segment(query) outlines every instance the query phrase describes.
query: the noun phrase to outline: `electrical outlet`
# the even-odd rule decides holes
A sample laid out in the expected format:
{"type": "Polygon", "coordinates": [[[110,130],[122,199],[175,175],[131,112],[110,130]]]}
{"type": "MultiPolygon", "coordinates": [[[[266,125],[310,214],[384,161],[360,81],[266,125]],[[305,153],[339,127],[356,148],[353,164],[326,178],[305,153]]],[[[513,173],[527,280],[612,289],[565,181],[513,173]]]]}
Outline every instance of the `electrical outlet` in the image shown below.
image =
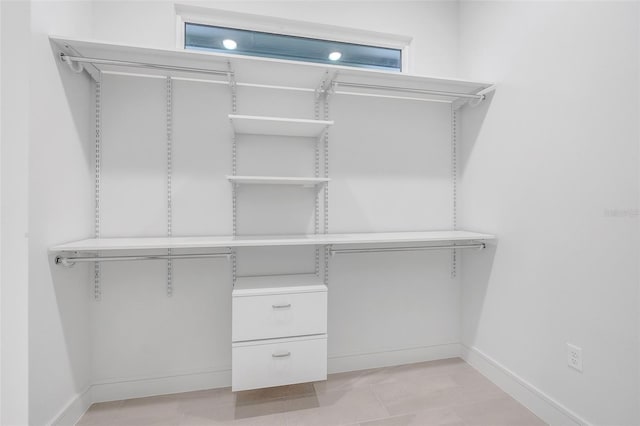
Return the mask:
{"type": "Polygon", "coordinates": [[[581,348],[567,342],[567,358],[568,366],[577,370],[577,371],[583,372],[582,354],[582,350],[581,348]]]}

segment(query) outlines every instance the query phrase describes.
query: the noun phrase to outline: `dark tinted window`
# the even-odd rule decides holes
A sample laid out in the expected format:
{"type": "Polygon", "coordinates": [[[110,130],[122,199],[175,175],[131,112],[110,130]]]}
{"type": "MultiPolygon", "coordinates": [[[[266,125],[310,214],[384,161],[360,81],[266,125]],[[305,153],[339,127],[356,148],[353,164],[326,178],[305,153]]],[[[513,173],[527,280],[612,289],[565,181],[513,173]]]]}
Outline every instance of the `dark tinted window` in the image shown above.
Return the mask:
{"type": "Polygon", "coordinates": [[[401,71],[401,50],[316,39],[212,26],[197,24],[185,23],[185,49],[203,50],[273,58],[368,68],[401,71]]]}

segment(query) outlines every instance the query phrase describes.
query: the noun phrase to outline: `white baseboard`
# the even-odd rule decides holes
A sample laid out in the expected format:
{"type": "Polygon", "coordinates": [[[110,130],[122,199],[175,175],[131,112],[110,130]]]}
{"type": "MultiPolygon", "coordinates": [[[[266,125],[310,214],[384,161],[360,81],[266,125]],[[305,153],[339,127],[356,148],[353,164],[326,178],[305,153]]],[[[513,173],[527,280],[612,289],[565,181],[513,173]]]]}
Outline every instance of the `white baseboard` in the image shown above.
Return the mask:
{"type": "MultiPolygon", "coordinates": [[[[231,370],[216,371],[197,372],[161,377],[150,377],[99,382],[92,385],[84,392],[76,397],[58,417],[52,424],[58,426],[73,426],[86,410],[94,403],[200,390],[227,387],[231,386],[231,370]]],[[[328,360],[328,373],[334,373],[384,367],[405,364],[458,357],[461,353],[461,346],[457,343],[385,351],[374,353],[335,355],[330,356],[328,360]]]]}
{"type": "Polygon", "coordinates": [[[160,395],[193,391],[225,387],[231,386],[231,370],[221,370],[219,371],[212,371],[188,373],[170,376],[133,379],[95,383],[91,386],[92,402],[103,402],[160,395]]]}
{"type": "Polygon", "coordinates": [[[328,373],[336,373],[374,368],[378,368],[397,365],[459,357],[461,352],[461,347],[459,343],[446,344],[393,350],[373,353],[338,355],[330,355],[328,359],[328,373]]]}
{"type": "Polygon", "coordinates": [[[93,403],[91,395],[90,387],[89,387],[72,399],[60,413],[51,423],[54,426],[73,426],[87,410],[91,405],[93,403]]]}
{"type": "Polygon", "coordinates": [[[502,365],[478,349],[461,345],[461,355],[464,360],[511,396],[530,410],[544,421],[550,425],[573,425],[590,426],[591,424],[572,411],[502,365]]]}

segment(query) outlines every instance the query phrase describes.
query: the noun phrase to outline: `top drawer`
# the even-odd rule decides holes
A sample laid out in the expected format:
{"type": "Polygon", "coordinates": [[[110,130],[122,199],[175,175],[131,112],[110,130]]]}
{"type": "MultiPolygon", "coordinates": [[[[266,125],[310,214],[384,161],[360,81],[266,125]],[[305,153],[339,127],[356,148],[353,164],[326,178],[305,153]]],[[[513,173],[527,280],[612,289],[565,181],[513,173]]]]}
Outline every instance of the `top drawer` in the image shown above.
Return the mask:
{"type": "Polygon", "coordinates": [[[270,288],[261,287],[258,291],[253,291],[243,282],[238,281],[234,290],[232,304],[232,338],[233,342],[317,334],[325,334],[327,330],[327,291],[325,285],[304,285],[304,282],[291,282],[291,287],[277,286],[270,288]]]}

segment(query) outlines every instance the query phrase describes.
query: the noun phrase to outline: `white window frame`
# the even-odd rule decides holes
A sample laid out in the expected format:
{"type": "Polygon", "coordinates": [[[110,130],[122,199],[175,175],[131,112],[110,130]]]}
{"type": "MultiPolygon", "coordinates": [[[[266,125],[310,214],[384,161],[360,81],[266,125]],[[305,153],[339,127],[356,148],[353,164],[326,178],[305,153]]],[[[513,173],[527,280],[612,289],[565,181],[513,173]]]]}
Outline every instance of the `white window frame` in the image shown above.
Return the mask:
{"type": "Polygon", "coordinates": [[[293,20],[269,16],[256,15],[189,5],[175,4],[176,18],[176,47],[184,50],[185,34],[185,23],[190,23],[262,32],[357,44],[401,50],[401,73],[410,73],[411,62],[409,60],[412,37],[408,36],[370,31],[337,26],[293,20]]]}

